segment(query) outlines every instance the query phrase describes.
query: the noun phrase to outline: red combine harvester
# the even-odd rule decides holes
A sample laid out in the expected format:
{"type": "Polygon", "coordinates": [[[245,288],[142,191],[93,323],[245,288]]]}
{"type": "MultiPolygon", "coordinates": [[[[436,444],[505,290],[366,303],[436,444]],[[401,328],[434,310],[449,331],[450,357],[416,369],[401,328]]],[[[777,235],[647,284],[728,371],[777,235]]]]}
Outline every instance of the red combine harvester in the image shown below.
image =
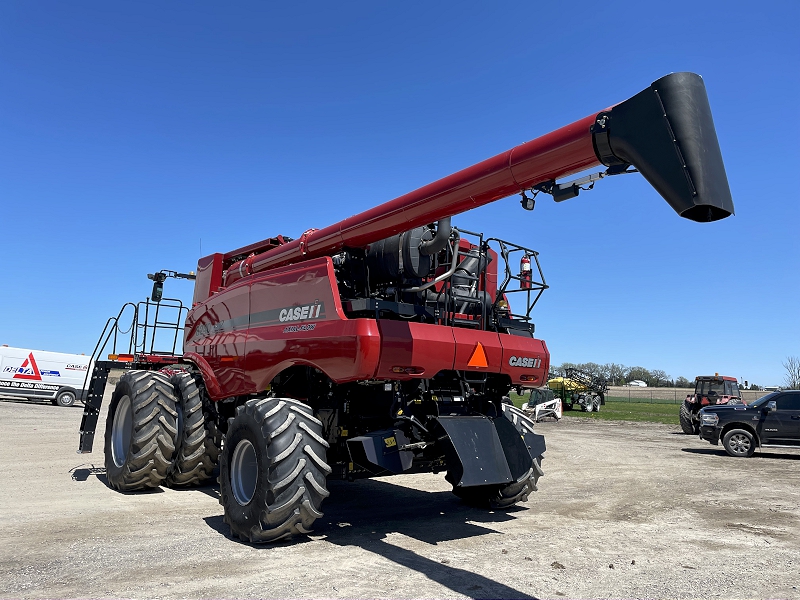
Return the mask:
{"type": "Polygon", "coordinates": [[[308,230],[295,240],[282,236],[199,259],[192,309],[160,297],[164,279],[175,272],[156,273],[153,299],[133,307],[134,323],[126,356],[116,352],[119,317],[108,321],[95,354],[103,352],[113,332],[115,347],[108,361],[97,361],[81,428],[80,452],[90,452],[109,369],[126,368],[112,396],[106,425],[105,460],[109,485],[122,491],[197,484],[209,479],[218,459],[221,502],[232,534],[250,542],[266,542],[309,531],[329,493],[325,481],[415,472],[445,472],[455,494],[469,502],[503,508],[525,501],[538,484],[545,444],[529,417],[502,401],[511,389],[536,388],[546,383],[550,360],[545,342],[534,337],[531,309],[546,287],[535,250],[451,227],[450,216],[520,193],[522,208],[532,211],[536,194],[551,194],[557,202],[575,197],[581,189],[607,176],[639,171],[681,216],[697,222],[715,221],[733,214],[733,205],[702,78],[689,72],[666,75],[632,98],[327,228],[308,230]],[[171,326],[172,350],[156,353],[153,340],[171,326]],[[566,183],[561,178],[602,165],[600,172],[566,183]],[[167,325],[160,315],[172,309],[186,322],[167,325]],[[179,331],[183,330],[183,354],[176,351],[179,331]]]}

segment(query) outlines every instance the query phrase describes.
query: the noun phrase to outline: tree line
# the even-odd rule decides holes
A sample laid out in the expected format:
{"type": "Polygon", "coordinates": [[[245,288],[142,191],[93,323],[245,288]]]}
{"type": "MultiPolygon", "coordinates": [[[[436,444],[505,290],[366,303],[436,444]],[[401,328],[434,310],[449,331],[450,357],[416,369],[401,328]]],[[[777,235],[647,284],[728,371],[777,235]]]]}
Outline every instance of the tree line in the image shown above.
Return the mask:
{"type": "MultiPolygon", "coordinates": [[[[598,364],[593,362],[581,363],[564,362],[560,365],[551,367],[551,373],[558,376],[563,376],[567,368],[574,368],[587,372],[596,377],[603,377],[612,385],[624,385],[635,380],[644,381],[649,387],[669,387],[694,388],[694,380],[681,376],[673,379],[665,371],[658,369],[650,370],[640,366],[629,367],[621,364],[613,363],[598,364]]],[[[783,389],[800,389],[800,357],[790,356],[782,363],[786,371],[783,389]]],[[[761,386],[747,382],[749,390],[762,390],[761,386]]],[[[739,389],[745,389],[743,385],[739,383],[739,389]]]]}
{"type": "MultiPolygon", "coordinates": [[[[688,379],[682,376],[673,379],[664,370],[656,369],[651,370],[640,366],[631,367],[615,363],[598,364],[593,362],[581,363],[565,362],[550,369],[555,373],[562,376],[568,368],[575,368],[606,379],[610,385],[624,385],[635,380],[644,381],[649,387],[671,387],[694,388],[694,379],[688,379]]],[[[752,386],[751,389],[758,389],[758,386],[752,386]]]]}

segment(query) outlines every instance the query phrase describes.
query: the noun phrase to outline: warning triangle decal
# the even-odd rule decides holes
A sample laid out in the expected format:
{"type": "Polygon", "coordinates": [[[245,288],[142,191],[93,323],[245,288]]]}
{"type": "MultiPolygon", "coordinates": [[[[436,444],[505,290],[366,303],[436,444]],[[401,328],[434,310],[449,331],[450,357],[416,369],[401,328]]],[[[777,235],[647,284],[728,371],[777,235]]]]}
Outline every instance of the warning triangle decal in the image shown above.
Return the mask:
{"type": "Polygon", "coordinates": [[[13,375],[13,379],[33,380],[40,381],[42,378],[35,360],[31,352],[29,356],[17,370],[17,372],[13,375]]]}
{"type": "Polygon", "coordinates": [[[484,348],[479,341],[471,357],[468,362],[468,367],[488,367],[488,363],[486,355],[484,348]]]}

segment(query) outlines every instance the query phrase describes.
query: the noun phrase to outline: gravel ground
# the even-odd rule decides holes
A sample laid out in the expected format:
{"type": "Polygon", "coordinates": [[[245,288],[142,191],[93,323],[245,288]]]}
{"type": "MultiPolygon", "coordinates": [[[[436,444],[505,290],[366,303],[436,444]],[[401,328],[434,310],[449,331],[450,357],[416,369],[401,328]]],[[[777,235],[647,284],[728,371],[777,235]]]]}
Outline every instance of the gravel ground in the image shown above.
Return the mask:
{"type": "Polygon", "coordinates": [[[0,598],[102,597],[157,598],[210,597],[331,598],[711,598],[800,598],[800,453],[765,451],[750,459],[736,459],[672,426],[591,421],[578,418],[538,425],[548,440],[544,478],[528,503],[504,513],[468,508],[452,495],[442,475],[413,475],[348,483],[331,481],[331,496],[323,506],[324,515],[309,538],[257,548],[229,539],[215,485],[193,490],[160,489],[149,493],[121,494],[105,486],[101,435],[91,455],[76,455],[82,409],[4,400],[0,402],[0,486],[0,598]]]}

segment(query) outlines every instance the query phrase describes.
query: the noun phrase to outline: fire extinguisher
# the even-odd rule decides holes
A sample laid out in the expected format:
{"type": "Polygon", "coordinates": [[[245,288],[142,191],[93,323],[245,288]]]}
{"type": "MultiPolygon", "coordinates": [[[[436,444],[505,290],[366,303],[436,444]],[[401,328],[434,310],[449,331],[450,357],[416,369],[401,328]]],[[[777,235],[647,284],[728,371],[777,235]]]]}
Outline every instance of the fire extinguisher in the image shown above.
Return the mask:
{"type": "Polygon", "coordinates": [[[531,289],[531,263],[530,258],[528,254],[524,254],[520,261],[520,289],[531,289]]]}

